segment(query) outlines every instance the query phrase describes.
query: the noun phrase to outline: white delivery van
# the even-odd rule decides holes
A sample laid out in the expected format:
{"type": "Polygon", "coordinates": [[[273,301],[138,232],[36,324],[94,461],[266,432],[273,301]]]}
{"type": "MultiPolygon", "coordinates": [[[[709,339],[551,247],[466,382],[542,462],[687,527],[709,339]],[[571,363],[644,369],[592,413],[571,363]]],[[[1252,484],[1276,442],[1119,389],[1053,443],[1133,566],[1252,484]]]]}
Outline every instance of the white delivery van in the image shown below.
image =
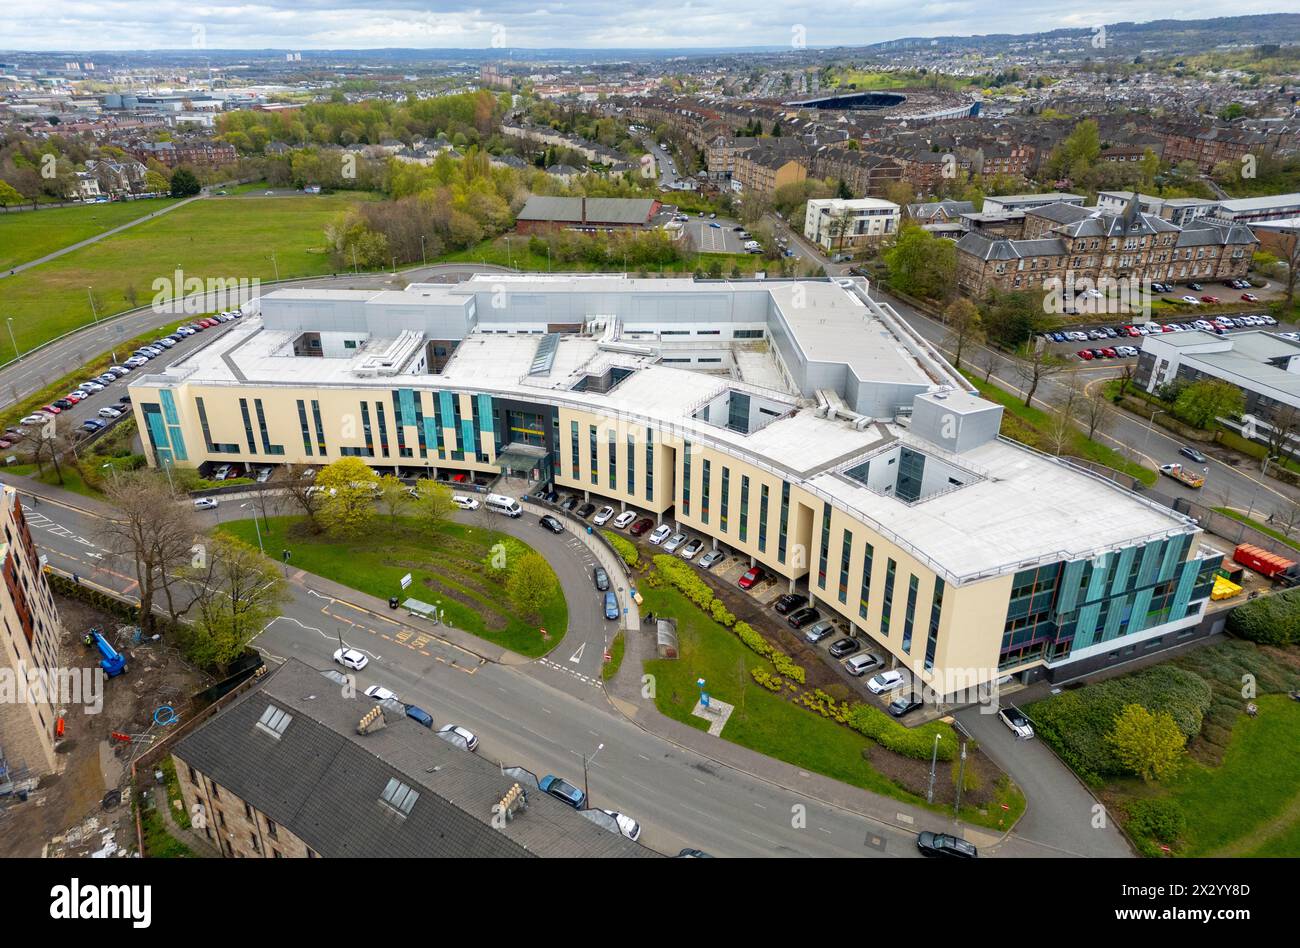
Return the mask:
{"type": "Polygon", "coordinates": [[[485,502],[486,508],[513,518],[521,517],[522,509],[517,500],[508,496],[495,494],[488,494],[485,502]]]}

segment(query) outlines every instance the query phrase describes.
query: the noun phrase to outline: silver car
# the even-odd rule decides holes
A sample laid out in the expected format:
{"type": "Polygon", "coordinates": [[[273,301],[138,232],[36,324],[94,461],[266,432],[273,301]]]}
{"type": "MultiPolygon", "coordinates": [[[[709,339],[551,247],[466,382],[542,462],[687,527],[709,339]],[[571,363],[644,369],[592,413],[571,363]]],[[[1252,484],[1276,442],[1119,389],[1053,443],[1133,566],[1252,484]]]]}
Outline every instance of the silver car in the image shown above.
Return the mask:
{"type": "Polygon", "coordinates": [[[701,569],[709,569],[726,559],[726,554],[718,550],[712,550],[707,553],[700,559],[698,564],[701,569]]]}
{"type": "Polygon", "coordinates": [[[663,550],[668,553],[673,553],[687,541],[687,535],[683,533],[676,533],[663,542],[663,550]]]}

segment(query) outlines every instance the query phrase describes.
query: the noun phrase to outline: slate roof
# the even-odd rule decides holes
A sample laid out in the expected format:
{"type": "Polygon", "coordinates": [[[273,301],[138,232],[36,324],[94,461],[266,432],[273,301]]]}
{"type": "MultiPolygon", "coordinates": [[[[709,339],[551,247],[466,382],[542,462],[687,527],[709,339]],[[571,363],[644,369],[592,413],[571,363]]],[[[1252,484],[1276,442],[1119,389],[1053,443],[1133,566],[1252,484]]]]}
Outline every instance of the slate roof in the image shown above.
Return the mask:
{"type": "Polygon", "coordinates": [[[296,835],[322,857],[614,857],[655,856],[654,852],[589,821],[573,809],[533,788],[528,790],[529,807],[499,831],[491,826],[491,808],[517,781],[502,774],[495,763],[450,744],[406,716],[397,716],[378,732],[358,736],[355,725],[375,705],[366,696],[347,698],[316,670],[292,657],[217,715],[178,741],[174,754],[296,835]],[[379,798],[394,777],[420,794],[405,816],[379,798]],[[293,716],[278,739],[257,725],[269,704],[293,716]]]}
{"type": "Polygon", "coordinates": [[[967,232],[957,243],[957,251],[971,254],[984,261],[995,260],[1017,260],[1023,257],[1033,257],[1055,255],[1064,255],[1068,253],[1065,241],[1059,238],[1046,238],[1026,240],[1014,240],[1003,238],[991,238],[978,232],[967,232]]]}
{"type": "MultiPolygon", "coordinates": [[[[609,198],[590,198],[586,199],[586,221],[594,223],[646,224],[652,214],[655,202],[651,199],[609,198]]],[[[577,223],[582,221],[582,198],[532,195],[517,216],[518,220],[560,221],[577,223]]]]}
{"type": "Polygon", "coordinates": [[[1229,245],[1252,245],[1258,241],[1249,227],[1243,224],[1223,224],[1199,219],[1191,222],[1183,228],[1176,242],[1177,247],[1229,245]]]}

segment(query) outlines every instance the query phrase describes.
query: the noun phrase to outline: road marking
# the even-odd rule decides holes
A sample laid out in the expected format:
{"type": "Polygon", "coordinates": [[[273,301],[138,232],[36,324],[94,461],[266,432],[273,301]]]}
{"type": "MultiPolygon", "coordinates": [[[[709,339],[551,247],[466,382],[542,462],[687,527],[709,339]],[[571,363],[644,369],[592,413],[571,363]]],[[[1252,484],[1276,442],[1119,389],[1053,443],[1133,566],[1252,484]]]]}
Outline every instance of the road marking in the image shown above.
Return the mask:
{"type": "Polygon", "coordinates": [[[586,643],[584,641],[580,646],[576,652],[569,658],[569,662],[576,664],[579,664],[585,650],[586,643]]]}

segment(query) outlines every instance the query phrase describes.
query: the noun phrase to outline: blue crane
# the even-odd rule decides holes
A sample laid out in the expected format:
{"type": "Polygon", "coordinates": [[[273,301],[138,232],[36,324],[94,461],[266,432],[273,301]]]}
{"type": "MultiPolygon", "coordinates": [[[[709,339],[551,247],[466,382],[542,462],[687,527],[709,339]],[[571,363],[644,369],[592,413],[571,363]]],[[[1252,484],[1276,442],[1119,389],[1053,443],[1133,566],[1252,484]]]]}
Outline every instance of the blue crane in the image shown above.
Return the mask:
{"type": "Polygon", "coordinates": [[[109,678],[114,677],[123,673],[126,669],[126,658],[111,645],[104,636],[99,628],[90,628],[86,634],[83,640],[86,645],[92,645],[96,647],[103,657],[99,664],[109,678]]]}

